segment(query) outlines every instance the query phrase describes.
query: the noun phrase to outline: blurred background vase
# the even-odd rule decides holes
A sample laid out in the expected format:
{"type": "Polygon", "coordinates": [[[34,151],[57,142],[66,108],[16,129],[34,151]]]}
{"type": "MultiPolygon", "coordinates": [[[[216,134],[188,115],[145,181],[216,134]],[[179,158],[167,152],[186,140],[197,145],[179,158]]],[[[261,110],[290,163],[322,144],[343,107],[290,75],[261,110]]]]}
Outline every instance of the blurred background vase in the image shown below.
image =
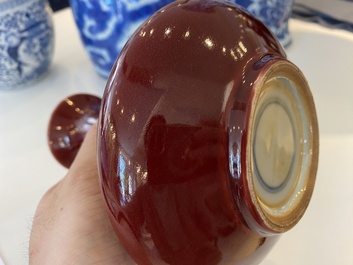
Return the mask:
{"type": "Polygon", "coordinates": [[[269,27],[270,29],[276,36],[282,45],[282,46],[287,47],[291,42],[291,36],[288,29],[288,22],[290,17],[291,17],[294,0],[232,0],[232,2],[237,4],[243,7],[269,27]]]}
{"type": "Polygon", "coordinates": [[[172,0],[118,0],[114,1],[98,0],[70,0],[69,2],[83,43],[98,74],[105,78],[107,78],[114,63],[118,55],[128,39],[137,28],[150,16],[155,12],[164,6],[174,1],[172,0]]]}
{"type": "MultiPolygon", "coordinates": [[[[136,29],[149,17],[155,12],[175,0],[117,0],[113,1],[101,0],[68,0],[72,9],[76,24],[79,30],[82,41],[98,74],[107,79],[111,69],[115,61],[126,42],[136,29]]],[[[243,7],[267,25],[276,36],[284,47],[290,44],[291,40],[288,30],[288,21],[290,17],[293,3],[294,0],[227,0],[243,7]]]]}
{"type": "Polygon", "coordinates": [[[52,59],[54,44],[54,36],[51,12],[47,0],[0,0],[0,89],[9,89],[24,86],[41,78],[48,70],[52,59]]]}

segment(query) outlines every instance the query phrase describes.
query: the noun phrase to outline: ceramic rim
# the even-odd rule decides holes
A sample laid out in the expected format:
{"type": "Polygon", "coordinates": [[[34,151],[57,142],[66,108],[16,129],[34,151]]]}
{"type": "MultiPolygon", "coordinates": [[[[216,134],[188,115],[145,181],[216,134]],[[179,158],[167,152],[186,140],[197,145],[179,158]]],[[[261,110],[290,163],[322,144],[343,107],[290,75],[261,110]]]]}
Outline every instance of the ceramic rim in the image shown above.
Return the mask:
{"type": "Polygon", "coordinates": [[[294,65],[287,61],[278,61],[270,66],[259,79],[255,85],[250,112],[246,154],[247,179],[251,200],[256,212],[265,228],[271,231],[281,233],[290,229],[300,220],[306,209],[311,198],[315,182],[318,160],[318,128],[314,102],[307,82],[302,74],[294,65]]]}

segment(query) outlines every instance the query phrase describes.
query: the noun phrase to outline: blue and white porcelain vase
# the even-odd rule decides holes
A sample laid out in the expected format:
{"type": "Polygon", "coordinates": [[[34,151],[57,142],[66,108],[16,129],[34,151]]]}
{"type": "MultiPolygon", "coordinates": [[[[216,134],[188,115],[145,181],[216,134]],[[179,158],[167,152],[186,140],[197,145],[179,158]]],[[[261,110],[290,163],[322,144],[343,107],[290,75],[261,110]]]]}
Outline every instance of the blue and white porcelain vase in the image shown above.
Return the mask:
{"type": "Polygon", "coordinates": [[[128,39],[139,26],[150,16],[155,12],[174,0],[109,0],[69,0],[77,26],[79,30],[82,41],[98,74],[107,78],[114,63],[118,55],[128,39]]]}
{"type": "Polygon", "coordinates": [[[291,42],[291,36],[288,30],[288,21],[292,13],[292,9],[294,0],[232,0],[232,2],[237,4],[243,7],[257,18],[267,25],[270,29],[276,36],[280,42],[284,47],[288,46],[291,42]]]}
{"type": "Polygon", "coordinates": [[[39,79],[46,73],[50,65],[52,57],[54,44],[54,37],[51,13],[47,0],[0,0],[0,89],[10,89],[26,85],[39,79]]]}

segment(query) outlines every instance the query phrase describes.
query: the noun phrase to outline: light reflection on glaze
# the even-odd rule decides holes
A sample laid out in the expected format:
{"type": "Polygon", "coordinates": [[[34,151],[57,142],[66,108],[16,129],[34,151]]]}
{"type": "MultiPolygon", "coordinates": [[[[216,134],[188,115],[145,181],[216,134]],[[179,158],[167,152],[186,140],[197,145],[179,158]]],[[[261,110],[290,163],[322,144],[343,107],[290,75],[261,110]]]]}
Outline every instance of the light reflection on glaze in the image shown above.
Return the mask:
{"type": "Polygon", "coordinates": [[[77,153],[85,135],[92,126],[97,121],[99,113],[101,100],[97,96],[82,94],[76,94],[65,99],[57,106],[52,115],[49,123],[48,134],[49,147],[55,158],[65,167],[69,167],[73,161],[77,153]]]}
{"type": "MultiPolygon", "coordinates": [[[[243,36],[240,37],[240,39],[235,46],[227,47],[224,45],[216,45],[215,41],[212,39],[212,35],[204,38],[202,35],[192,34],[189,28],[181,34],[182,38],[177,37],[178,41],[182,39],[186,41],[191,39],[191,35],[196,37],[194,38],[200,39],[205,38],[200,42],[203,46],[210,50],[216,49],[224,55],[229,57],[236,61],[243,58],[247,52],[247,48],[241,40],[243,36]],[[230,52],[227,54],[228,50],[230,52]]],[[[139,36],[143,38],[148,37],[156,37],[152,35],[156,32],[156,28],[149,29],[149,34],[143,29],[139,32],[139,36]]],[[[172,33],[177,26],[177,25],[167,27],[163,30],[164,38],[171,38],[172,33]]],[[[242,28],[245,26],[241,23],[238,28],[242,28]]],[[[148,25],[153,20],[151,19],[145,24],[148,25]]],[[[244,30],[239,30],[244,34],[244,30]]],[[[241,14],[238,16],[242,18],[241,14]]]]}

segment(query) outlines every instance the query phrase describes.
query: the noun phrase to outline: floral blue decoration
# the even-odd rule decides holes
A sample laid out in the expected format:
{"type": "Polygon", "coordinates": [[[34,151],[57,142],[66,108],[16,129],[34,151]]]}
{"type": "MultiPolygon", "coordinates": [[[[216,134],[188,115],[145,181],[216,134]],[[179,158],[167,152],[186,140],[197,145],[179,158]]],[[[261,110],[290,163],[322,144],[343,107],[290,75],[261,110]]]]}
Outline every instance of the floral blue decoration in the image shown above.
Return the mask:
{"type": "Polygon", "coordinates": [[[138,27],[150,16],[155,12],[173,1],[173,0],[108,0],[69,0],[77,26],[80,32],[81,38],[97,72],[102,76],[107,78],[114,63],[118,55],[129,38],[138,27]]]}
{"type": "Polygon", "coordinates": [[[49,12],[46,0],[9,0],[4,2],[0,3],[0,89],[10,89],[15,87],[22,86],[41,77],[48,69],[51,62],[53,51],[53,27],[51,17],[51,13],[49,12]]]}

